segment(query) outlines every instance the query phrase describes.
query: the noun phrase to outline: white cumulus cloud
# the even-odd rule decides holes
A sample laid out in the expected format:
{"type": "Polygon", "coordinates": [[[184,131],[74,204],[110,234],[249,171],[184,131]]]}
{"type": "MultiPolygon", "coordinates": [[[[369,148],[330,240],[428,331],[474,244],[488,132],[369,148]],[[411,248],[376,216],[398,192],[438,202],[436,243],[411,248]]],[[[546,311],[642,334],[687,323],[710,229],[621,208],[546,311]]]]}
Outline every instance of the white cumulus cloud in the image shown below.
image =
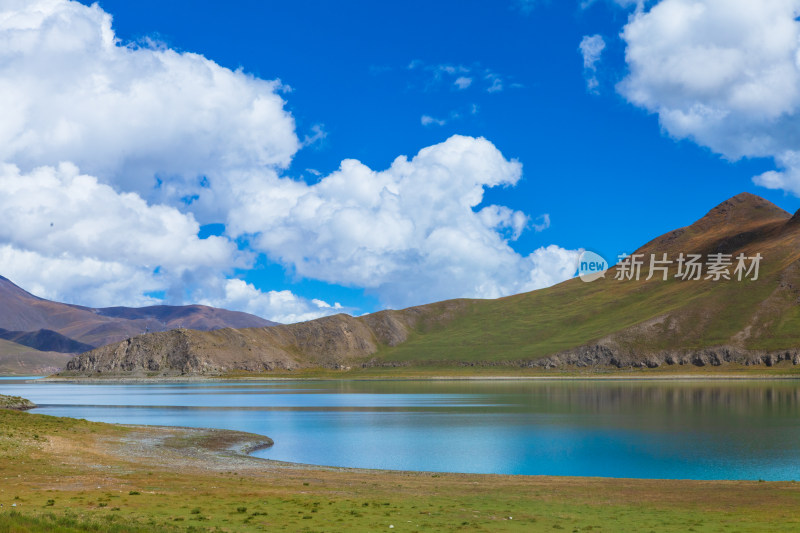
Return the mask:
{"type": "MultiPolygon", "coordinates": [[[[549,218],[533,224],[526,214],[505,206],[483,205],[484,189],[517,184],[522,164],[505,158],[489,140],[457,136],[421,150],[414,158],[398,157],[387,169],[375,171],[354,160],[344,159],[339,170],[310,185],[286,174],[295,152],[326,136],[318,126],[299,140],[292,115],[285,108],[286,86],[219,65],[198,54],[176,51],[158,43],[123,44],[114,34],[111,17],[96,4],[88,6],[66,0],[6,0],[0,3],[0,158],[0,273],[46,297],[98,306],[197,301],[255,313],[284,323],[339,312],[342,306],[281,291],[265,291],[231,276],[235,269],[248,269],[261,252],[298,276],[369,289],[387,305],[399,306],[458,296],[495,297],[552,284],[573,275],[576,252],[549,245],[525,256],[509,246],[526,228],[545,229],[549,218]],[[224,223],[224,235],[199,239],[200,223],[224,223]]],[[[486,68],[439,65],[424,71],[466,90],[468,77],[486,81],[486,90],[501,91],[504,79],[486,68]]]]}
{"type": "Polygon", "coordinates": [[[184,270],[202,267],[225,268],[236,255],[236,246],[226,238],[212,236],[205,239],[198,238],[199,225],[192,215],[182,213],[174,207],[148,204],[136,193],[118,193],[110,186],[99,183],[95,177],[81,174],[72,163],[64,163],[56,167],[40,167],[24,174],[14,165],[0,163],[0,217],[4,223],[0,225],[0,241],[39,253],[60,256],[91,257],[98,260],[122,262],[152,269],[159,267],[181,274],[184,270]]]}
{"type": "Polygon", "coordinates": [[[0,244],[0,261],[3,276],[37,296],[48,299],[91,306],[104,307],[115,305],[145,306],[164,303],[153,297],[145,296],[149,292],[163,290],[166,284],[150,270],[120,261],[96,259],[92,257],[82,257],[71,254],[48,254],[36,252],[9,244],[0,244]]]}
{"type": "Polygon", "coordinates": [[[661,126],[675,138],[688,138],[732,160],[744,157],[772,157],[780,169],[755,177],[755,183],[800,194],[800,23],[796,20],[800,12],[800,0],[663,0],[646,11],[641,10],[634,14],[623,30],[629,74],[618,86],[619,92],[632,103],[658,114],[661,126]]]}
{"type": "Polygon", "coordinates": [[[119,42],[111,28],[111,17],[96,4],[89,6],[63,0],[3,1],[0,19],[0,144],[0,160],[13,162],[25,170],[69,160],[86,173],[149,198],[174,200],[200,194],[211,212],[224,207],[227,174],[231,169],[261,167],[286,167],[300,146],[292,116],[284,108],[280,82],[260,80],[246,73],[225,68],[197,54],[177,52],[154,43],[135,46],[119,42]],[[154,188],[157,176],[162,186],[154,188]]]}
{"type": "Polygon", "coordinates": [[[225,279],[219,274],[232,264],[247,265],[229,239],[221,237],[198,238],[199,225],[191,214],[185,214],[171,206],[147,204],[137,193],[118,193],[92,176],[80,174],[72,163],[64,163],[56,167],[40,167],[26,174],[13,165],[0,164],[0,216],[4,221],[0,228],[0,262],[3,275],[35,294],[51,299],[101,307],[113,304],[151,305],[163,302],[147,293],[182,291],[185,287],[194,302],[249,312],[280,322],[295,322],[341,312],[341,305],[302,298],[286,290],[262,292],[238,279],[225,279]],[[203,289],[191,294],[191,286],[199,286],[203,289]]]}
{"type": "Polygon", "coordinates": [[[422,149],[414,158],[398,157],[387,170],[376,171],[355,160],[344,160],[340,169],[311,186],[283,179],[273,186],[243,194],[243,207],[232,214],[232,226],[238,233],[255,235],[253,246],[305,276],[333,283],[369,288],[386,304],[394,307],[453,297],[495,297],[537,288],[568,278],[574,271],[576,253],[553,248],[522,257],[507,242],[518,237],[529,221],[525,214],[500,205],[475,210],[482,202],[486,187],[513,186],[521,178],[521,163],[505,159],[489,140],[455,135],[443,143],[422,149]],[[562,262],[542,261],[544,257],[562,262]]]}
{"type": "Polygon", "coordinates": [[[239,279],[228,279],[222,285],[222,293],[216,298],[201,298],[198,303],[218,307],[222,306],[236,309],[260,316],[268,317],[272,320],[283,323],[292,323],[310,320],[324,316],[343,312],[343,308],[338,302],[332,305],[324,301],[317,299],[309,300],[298,296],[287,290],[277,291],[261,291],[251,284],[239,279]]]}

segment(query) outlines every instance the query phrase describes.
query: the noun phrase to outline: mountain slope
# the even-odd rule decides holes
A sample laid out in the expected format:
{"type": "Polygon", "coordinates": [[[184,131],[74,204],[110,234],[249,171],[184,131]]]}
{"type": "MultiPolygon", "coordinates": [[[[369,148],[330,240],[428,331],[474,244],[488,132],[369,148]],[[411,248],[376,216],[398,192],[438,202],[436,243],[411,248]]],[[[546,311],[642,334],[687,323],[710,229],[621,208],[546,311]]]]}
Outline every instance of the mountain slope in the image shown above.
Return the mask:
{"type": "Polygon", "coordinates": [[[14,331],[10,331],[0,328],[0,339],[7,340],[37,350],[41,350],[73,354],[82,352],[93,349],[95,346],[82,343],[69,338],[57,332],[51,330],[41,329],[34,332],[14,331]]]}
{"type": "Polygon", "coordinates": [[[657,276],[646,281],[650,266],[644,266],[640,280],[615,280],[619,267],[608,270],[606,277],[588,284],[576,278],[546,289],[495,300],[454,300],[397,311],[385,311],[357,318],[344,315],[269,329],[224,330],[206,333],[183,331],[141,336],[132,341],[82,354],[66,367],[72,373],[215,373],[235,370],[264,371],[277,368],[372,366],[493,365],[553,367],[566,365],[655,366],[663,364],[719,364],[729,361],[769,364],[784,359],[800,362],[800,215],[793,216],[761,198],[744,192],[720,204],[692,225],[664,234],[641,247],[636,253],[676,258],[680,254],[762,255],[758,280],[687,280],[676,278],[677,265],[672,265],[666,282],[657,276]]]}
{"type": "Polygon", "coordinates": [[[636,253],[676,256],[680,253],[744,253],[749,256],[759,252],[763,257],[758,281],[675,280],[676,268],[671,269],[668,281],[654,278],[646,282],[648,268],[643,268],[641,280],[614,280],[618,268],[612,268],[604,279],[589,283],[574,279],[547,289],[493,301],[477,302],[446,329],[435,335],[420,335],[393,351],[390,357],[397,361],[424,361],[432,354],[469,361],[494,360],[535,360],[559,354],[572,361],[584,352],[581,347],[602,346],[623,362],[648,361],[650,355],[655,358],[694,353],[712,347],[725,347],[733,351],[758,353],[800,347],[800,326],[797,302],[800,280],[797,261],[800,257],[800,226],[795,218],[765,200],[750,194],[742,194],[722,203],[692,225],[669,233],[644,245],[636,253]]]}
{"type": "Polygon", "coordinates": [[[54,352],[41,351],[5,340],[0,338],[0,375],[38,375],[56,372],[64,367],[72,355],[54,352]]]}
{"type": "Polygon", "coordinates": [[[456,300],[412,308],[401,311],[384,311],[358,318],[340,314],[302,323],[275,326],[267,328],[227,329],[199,331],[181,329],[138,336],[120,343],[108,345],[77,356],[69,362],[63,374],[158,374],[163,375],[190,374],[215,374],[236,370],[259,372],[314,367],[342,369],[385,348],[400,345],[416,330],[449,318],[462,311],[463,301],[456,300]]]}
{"type": "MultiPolygon", "coordinates": [[[[92,308],[49,301],[35,296],[25,291],[0,275],[0,338],[41,351],[77,353],[149,331],[164,331],[180,327],[207,330],[226,327],[262,327],[274,325],[274,323],[249,314],[197,305],[181,306],[155,306],[140,308],[115,307],[109,308],[92,308]]],[[[4,351],[4,345],[0,345],[0,357],[4,354],[11,355],[11,351],[4,351]]]]}

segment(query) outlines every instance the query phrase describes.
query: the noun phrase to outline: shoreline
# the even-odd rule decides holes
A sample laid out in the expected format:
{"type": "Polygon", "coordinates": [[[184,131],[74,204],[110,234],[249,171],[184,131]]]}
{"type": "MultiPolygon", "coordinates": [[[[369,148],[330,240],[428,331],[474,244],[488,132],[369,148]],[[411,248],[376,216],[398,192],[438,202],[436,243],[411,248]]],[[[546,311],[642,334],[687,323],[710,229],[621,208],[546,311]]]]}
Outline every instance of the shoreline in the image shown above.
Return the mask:
{"type": "MultiPolygon", "coordinates": [[[[183,466],[177,457],[191,457],[194,467],[208,470],[236,468],[250,470],[273,470],[277,468],[286,468],[296,471],[319,471],[366,474],[391,474],[401,476],[462,476],[483,478],[540,479],[568,480],[572,481],[625,482],[709,483],[718,484],[786,483],[795,484],[796,480],[731,479],[661,478],[537,474],[518,474],[396,469],[330,465],[278,460],[253,456],[255,452],[272,447],[275,443],[273,439],[265,435],[221,428],[118,423],[114,422],[94,422],[67,416],[56,416],[35,412],[36,405],[29,414],[42,417],[66,419],[98,426],[108,426],[129,432],[128,438],[124,439],[114,455],[118,459],[129,459],[143,455],[149,458],[159,458],[160,463],[174,467],[183,466]],[[171,457],[163,457],[165,449],[169,450],[171,457]]],[[[7,408],[18,413],[23,411],[7,408]]]]}
{"type": "Polygon", "coordinates": [[[456,381],[749,381],[785,381],[800,380],[800,375],[766,374],[743,375],[739,373],[715,373],[702,375],[694,374],[628,375],[620,374],[544,376],[470,376],[448,375],[418,376],[310,376],[306,377],[268,376],[264,375],[256,376],[185,376],[163,377],[126,377],[120,376],[98,377],[63,377],[53,376],[31,379],[31,375],[18,378],[28,383],[171,383],[234,382],[245,381],[249,382],[294,381],[456,381]]]}
{"type": "Polygon", "coordinates": [[[208,530],[242,531],[335,529],[362,532],[382,530],[427,531],[481,530],[488,531],[619,530],[687,531],[687,525],[726,525],[740,531],[772,531],[777,524],[790,529],[800,526],[800,519],[792,512],[800,495],[800,484],[786,481],[638,479],[532,475],[475,474],[348,468],[290,463],[244,455],[254,447],[269,444],[266,436],[227,430],[96,423],[83,420],[0,409],[0,458],[4,465],[4,482],[0,496],[0,528],[24,531],[92,530],[103,531],[122,524],[136,532],[208,530]]]}
{"type": "Polygon", "coordinates": [[[224,447],[220,446],[208,446],[204,447],[217,458],[226,460],[230,458],[253,460],[265,467],[286,467],[294,470],[325,471],[370,474],[389,473],[397,475],[431,476],[444,475],[450,476],[491,477],[527,479],[554,479],[578,481],[583,480],[599,481],[642,482],[731,483],[795,483],[795,480],[729,479],[655,478],[537,474],[510,474],[491,472],[484,473],[423,470],[410,470],[329,465],[284,461],[253,456],[254,452],[271,447],[276,443],[268,436],[228,429],[136,424],[103,423],[133,430],[173,432],[177,430],[205,439],[210,435],[229,436],[233,442],[224,447]]]}
{"type": "MultiPolygon", "coordinates": [[[[157,455],[163,446],[164,435],[182,434],[180,438],[189,441],[197,441],[198,449],[211,454],[215,460],[232,461],[224,464],[224,468],[231,466],[243,467],[242,460],[255,461],[252,468],[269,468],[284,467],[296,470],[344,472],[368,474],[390,473],[398,475],[433,475],[493,477],[526,479],[538,478],[577,480],[647,482],[731,483],[745,483],[768,482],[761,479],[697,478],[665,478],[532,474],[513,474],[494,472],[469,472],[378,468],[332,465],[279,460],[253,456],[255,452],[272,447],[276,443],[269,436],[237,430],[219,428],[139,424],[128,424],[113,422],[90,422],[90,424],[101,424],[138,432],[140,439],[153,455],[157,455]],[[153,434],[163,438],[161,442],[154,441],[153,434]]],[[[769,483],[796,483],[791,479],[768,480],[769,483]]],[[[34,406],[30,414],[54,418],[54,416],[34,411],[39,406],[34,406]]],[[[69,416],[60,416],[72,420],[84,420],[69,416]]],[[[126,458],[128,454],[124,452],[118,458],[126,458]]],[[[138,441],[135,447],[142,449],[138,441]]],[[[186,448],[180,446],[174,448],[186,448]]]]}

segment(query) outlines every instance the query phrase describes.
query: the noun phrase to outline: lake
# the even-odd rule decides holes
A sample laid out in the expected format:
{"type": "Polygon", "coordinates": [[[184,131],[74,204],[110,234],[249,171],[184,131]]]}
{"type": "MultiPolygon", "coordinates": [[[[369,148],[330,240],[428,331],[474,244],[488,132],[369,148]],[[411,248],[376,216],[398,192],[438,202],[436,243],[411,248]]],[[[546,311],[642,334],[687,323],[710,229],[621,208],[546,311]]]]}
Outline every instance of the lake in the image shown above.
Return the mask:
{"type": "Polygon", "coordinates": [[[257,433],[273,438],[276,445],[253,455],[277,460],[326,465],[388,469],[484,473],[652,478],[800,480],[800,381],[637,381],[633,380],[441,381],[303,381],[101,384],[27,383],[7,378],[0,381],[0,393],[26,397],[41,406],[33,412],[106,422],[224,428],[257,433]]]}

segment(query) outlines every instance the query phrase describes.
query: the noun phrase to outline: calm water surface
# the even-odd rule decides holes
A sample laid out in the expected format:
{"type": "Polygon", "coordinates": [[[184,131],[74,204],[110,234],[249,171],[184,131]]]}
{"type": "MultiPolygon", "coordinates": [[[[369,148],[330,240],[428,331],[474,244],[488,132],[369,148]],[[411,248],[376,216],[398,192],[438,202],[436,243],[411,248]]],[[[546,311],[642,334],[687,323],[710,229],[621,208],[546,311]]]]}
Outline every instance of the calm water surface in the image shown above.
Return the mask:
{"type": "Polygon", "coordinates": [[[711,382],[578,381],[446,382],[353,381],[144,384],[88,384],[22,383],[17,380],[1,380],[0,393],[26,397],[41,406],[34,412],[106,422],[227,428],[268,435],[276,445],[255,455],[285,461],[355,467],[457,472],[661,478],[800,480],[800,382],[711,382]]]}

